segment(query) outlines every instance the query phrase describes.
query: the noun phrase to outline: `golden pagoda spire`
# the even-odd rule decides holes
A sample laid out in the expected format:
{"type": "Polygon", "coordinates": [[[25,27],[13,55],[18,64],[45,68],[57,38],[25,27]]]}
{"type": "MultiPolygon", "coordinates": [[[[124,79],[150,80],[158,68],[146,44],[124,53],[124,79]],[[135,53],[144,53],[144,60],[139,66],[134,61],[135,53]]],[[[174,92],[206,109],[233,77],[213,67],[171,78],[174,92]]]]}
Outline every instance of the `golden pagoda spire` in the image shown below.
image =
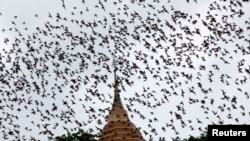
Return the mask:
{"type": "Polygon", "coordinates": [[[108,118],[108,122],[103,128],[100,138],[101,141],[119,141],[123,140],[130,141],[145,141],[142,136],[140,132],[136,127],[129,119],[127,112],[123,107],[122,104],[120,97],[119,88],[118,89],[119,83],[116,73],[117,69],[115,64],[115,60],[113,61],[114,71],[114,99],[112,107],[112,109],[109,114],[108,118]]]}
{"type": "Polygon", "coordinates": [[[118,82],[116,73],[117,69],[115,63],[115,59],[113,63],[114,63],[114,99],[113,103],[112,108],[119,107],[119,108],[123,108],[122,103],[120,97],[120,91],[118,87],[119,87],[119,82],[118,82]]]}

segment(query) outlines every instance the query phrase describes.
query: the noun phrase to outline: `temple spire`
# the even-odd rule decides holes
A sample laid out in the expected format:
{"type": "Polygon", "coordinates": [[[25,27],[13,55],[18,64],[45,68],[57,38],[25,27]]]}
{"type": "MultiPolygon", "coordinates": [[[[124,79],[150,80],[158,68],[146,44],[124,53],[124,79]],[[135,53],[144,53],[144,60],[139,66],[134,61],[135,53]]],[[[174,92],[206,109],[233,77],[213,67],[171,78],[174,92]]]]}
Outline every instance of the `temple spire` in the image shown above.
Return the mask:
{"type": "Polygon", "coordinates": [[[123,107],[122,104],[120,97],[120,91],[118,87],[119,87],[119,81],[118,83],[116,72],[117,70],[115,62],[115,58],[113,62],[114,70],[114,94],[113,109],[114,107],[118,107],[122,108],[123,107]]]}
{"type": "Polygon", "coordinates": [[[113,61],[114,73],[114,101],[112,106],[112,110],[110,112],[107,121],[109,122],[104,126],[100,139],[102,141],[119,141],[123,140],[130,141],[145,141],[142,136],[138,129],[136,127],[129,119],[127,111],[123,108],[122,103],[120,98],[119,84],[119,78],[117,78],[117,74],[116,73],[117,69],[115,64],[115,60],[113,61]]]}

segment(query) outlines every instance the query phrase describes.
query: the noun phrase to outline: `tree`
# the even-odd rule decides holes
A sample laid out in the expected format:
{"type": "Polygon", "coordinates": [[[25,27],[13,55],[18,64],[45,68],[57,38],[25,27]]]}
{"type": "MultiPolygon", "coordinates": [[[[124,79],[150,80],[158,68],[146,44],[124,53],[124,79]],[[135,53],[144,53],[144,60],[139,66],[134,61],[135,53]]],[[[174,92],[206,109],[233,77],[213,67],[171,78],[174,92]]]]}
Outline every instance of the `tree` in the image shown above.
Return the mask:
{"type": "Polygon", "coordinates": [[[73,134],[68,133],[68,135],[63,134],[62,136],[58,136],[51,140],[58,141],[97,141],[96,137],[98,136],[96,135],[95,135],[85,132],[82,130],[79,131],[75,133],[71,133],[73,134]]]}
{"type": "Polygon", "coordinates": [[[191,136],[187,139],[182,140],[185,141],[207,141],[207,132],[202,133],[200,136],[197,137],[191,136]]]}

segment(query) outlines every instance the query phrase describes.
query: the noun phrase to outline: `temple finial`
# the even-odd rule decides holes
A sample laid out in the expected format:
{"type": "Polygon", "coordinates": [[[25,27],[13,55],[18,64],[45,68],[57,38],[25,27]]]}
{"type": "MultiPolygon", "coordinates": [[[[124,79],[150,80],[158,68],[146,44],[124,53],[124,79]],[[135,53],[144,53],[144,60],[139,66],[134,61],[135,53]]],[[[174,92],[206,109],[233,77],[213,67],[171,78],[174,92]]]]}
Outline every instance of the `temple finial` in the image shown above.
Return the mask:
{"type": "Polygon", "coordinates": [[[116,66],[115,57],[113,57],[113,61],[114,73],[114,79],[116,83],[116,73],[117,69],[116,66]]]}
{"type": "Polygon", "coordinates": [[[120,97],[119,91],[120,92],[118,87],[119,85],[117,78],[116,70],[117,71],[116,65],[115,58],[113,58],[114,60],[113,59],[114,74],[114,97],[113,108],[116,107],[123,107],[122,104],[120,97]]]}

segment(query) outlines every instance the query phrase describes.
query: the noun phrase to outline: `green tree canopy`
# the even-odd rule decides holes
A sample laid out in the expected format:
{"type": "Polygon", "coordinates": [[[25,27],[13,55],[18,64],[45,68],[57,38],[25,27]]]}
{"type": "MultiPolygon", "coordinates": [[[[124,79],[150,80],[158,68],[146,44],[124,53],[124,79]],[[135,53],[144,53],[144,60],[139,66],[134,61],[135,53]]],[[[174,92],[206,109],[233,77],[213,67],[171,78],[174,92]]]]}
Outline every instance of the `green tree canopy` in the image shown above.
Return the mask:
{"type": "Polygon", "coordinates": [[[65,134],[61,136],[58,136],[53,139],[55,141],[97,141],[97,135],[94,135],[90,133],[86,132],[85,132],[82,130],[79,131],[75,133],[68,133],[68,135],[65,135],[65,134]]]}
{"type": "Polygon", "coordinates": [[[187,139],[182,140],[185,141],[207,141],[207,132],[202,133],[200,136],[197,137],[191,136],[187,139]]]}

